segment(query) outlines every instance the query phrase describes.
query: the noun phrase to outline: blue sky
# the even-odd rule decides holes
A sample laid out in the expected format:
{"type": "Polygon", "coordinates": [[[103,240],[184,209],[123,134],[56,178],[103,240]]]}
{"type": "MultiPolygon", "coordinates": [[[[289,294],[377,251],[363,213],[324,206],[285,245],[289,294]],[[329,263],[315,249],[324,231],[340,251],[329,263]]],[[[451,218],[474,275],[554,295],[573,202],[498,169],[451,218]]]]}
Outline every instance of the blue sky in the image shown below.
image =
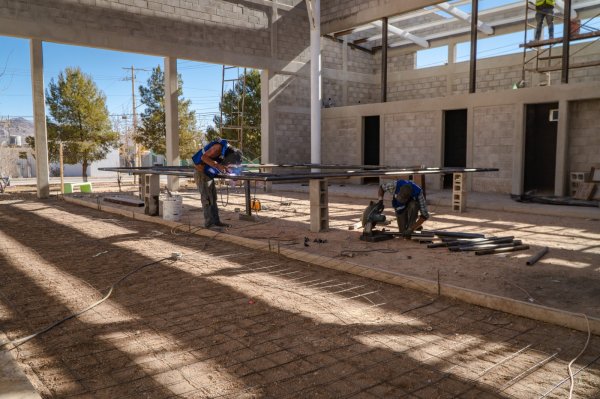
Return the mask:
{"type": "MultiPolygon", "coordinates": [[[[151,56],[44,42],[44,79],[46,85],[68,66],[79,67],[86,73],[90,74],[97,85],[106,95],[108,109],[111,115],[132,115],[131,81],[126,79],[131,76],[130,70],[123,70],[132,66],[148,71],[136,71],[136,93],[137,111],[144,109],[140,104],[138,86],[146,82],[153,67],[160,65],[162,69],[164,64],[162,57],[151,56]]],[[[0,36],[0,72],[6,67],[5,73],[0,79],[0,118],[23,116],[31,120],[32,112],[29,49],[29,40],[0,36]]],[[[213,116],[218,110],[218,105],[221,95],[222,65],[207,64],[178,59],[178,71],[182,76],[184,97],[192,100],[192,109],[196,110],[200,126],[204,130],[207,124],[211,124],[213,116]]]]}

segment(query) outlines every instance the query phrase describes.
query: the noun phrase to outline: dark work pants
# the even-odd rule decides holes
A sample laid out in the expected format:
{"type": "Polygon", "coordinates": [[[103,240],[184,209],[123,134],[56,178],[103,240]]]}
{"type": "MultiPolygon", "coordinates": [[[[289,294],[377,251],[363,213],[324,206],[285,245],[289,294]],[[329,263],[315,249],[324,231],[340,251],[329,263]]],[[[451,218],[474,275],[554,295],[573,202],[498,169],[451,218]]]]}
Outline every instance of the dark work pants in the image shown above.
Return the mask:
{"type": "Polygon", "coordinates": [[[549,39],[552,39],[554,36],[554,26],[553,22],[554,16],[554,9],[551,7],[545,7],[537,10],[535,17],[536,21],[535,40],[540,40],[542,31],[543,21],[545,19],[548,26],[549,39]]]}
{"type": "Polygon", "coordinates": [[[215,224],[220,223],[218,206],[217,205],[217,194],[214,179],[208,177],[203,173],[195,170],[194,179],[200,193],[203,211],[205,227],[209,227],[215,224]]]}
{"type": "Polygon", "coordinates": [[[396,216],[399,230],[400,234],[404,232],[408,229],[416,222],[418,216],[419,208],[418,202],[412,198],[408,203],[404,209],[400,212],[396,212],[396,216]]]}

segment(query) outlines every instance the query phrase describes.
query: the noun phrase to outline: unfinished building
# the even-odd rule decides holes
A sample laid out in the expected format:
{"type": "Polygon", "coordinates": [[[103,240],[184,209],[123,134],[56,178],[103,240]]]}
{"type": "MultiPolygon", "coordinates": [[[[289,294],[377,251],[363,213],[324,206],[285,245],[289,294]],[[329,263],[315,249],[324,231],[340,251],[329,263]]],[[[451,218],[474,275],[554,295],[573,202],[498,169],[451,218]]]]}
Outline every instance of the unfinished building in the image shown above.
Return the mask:
{"type": "MultiPolygon", "coordinates": [[[[600,49],[597,44],[600,0],[555,1],[555,38],[532,39],[535,11],[525,1],[457,0],[446,2],[423,0],[0,0],[0,34],[29,39],[36,146],[36,196],[0,197],[0,353],[3,363],[0,394],[79,398],[199,397],[513,398],[600,397],[599,241],[598,208],[544,208],[513,202],[508,197],[536,194],[561,197],[572,194],[571,175],[600,168],[600,49]],[[544,265],[525,269],[522,256],[476,258],[460,252],[427,249],[416,240],[397,239],[384,242],[361,242],[352,229],[367,199],[375,199],[378,191],[359,177],[343,181],[359,184],[327,191],[327,178],[320,175],[316,202],[301,186],[264,194],[265,209],[259,221],[238,219],[240,208],[250,206],[250,185],[221,204],[232,229],[218,232],[203,228],[197,193],[174,173],[168,176],[168,192],[182,189],[184,218],[178,221],[159,220],[140,209],[105,203],[101,193],[53,196],[48,170],[43,41],[164,56],[167,166],[179,167],[177,60],[188,60],[261,69],[261,163],[265,167],[281,164],[301,164],[306,168],[352,165],[398,168],[491,168],[484,173],[469,174],[461,190],[473,192],[479,208],[465,215],[445,210],[445,191],[453,182],[434,173],[425,177],[427,188],[441,192],[441,200],[428,196],[435,215],[429,223],[437,231],[461,229],[477,238],[526,239],[533,246],[552,250],[544,265]],[[307,231],[307,218],[330,200],[328,229],[307,231]],[[30,382],[17,372],[21,366],[30,382]]],[[[141,198],[147,188],[160,189],[161,180],[144,174],[141,198]]]]}

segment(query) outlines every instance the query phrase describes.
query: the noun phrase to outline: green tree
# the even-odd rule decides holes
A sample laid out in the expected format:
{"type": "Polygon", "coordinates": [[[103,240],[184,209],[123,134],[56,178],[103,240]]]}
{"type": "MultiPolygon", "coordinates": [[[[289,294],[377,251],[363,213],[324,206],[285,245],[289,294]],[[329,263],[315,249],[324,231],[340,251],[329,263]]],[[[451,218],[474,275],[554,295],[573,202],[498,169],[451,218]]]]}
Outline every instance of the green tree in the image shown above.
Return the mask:
{"type": "MultiPolygon", "coordinates": [[[[64,72],[60,72],[56,82],[52,78],[46,91],[46,97],[50,115],[47,121],[47,129],[49,145],[49,159],[54,162],[58,161],[58,154],[59,142],[63,141],[63,157],[66,164],[82,164],[82,179],[87,182],[87,168],[92,162],[104,159],[110,150],[118,147],[118,134],[112,130],[106,103],[106,96],[97,87],[90,76],[84,73],[78,68],[66,68],[64,72]]],[[[35,141],[33,136],[26,141],[35,148],[35,141]]]]}
{"type": "MultiPolygon", "coordinates": [[[[166,155],[166,135],[164,79],[164,74],[158,65],[153,71],[147,82],[146,86],[139,86],[141,101],[146,108],[141,115],[141,123],[134,135],[135,141],[157,154],[166,155]]],[[[178,111],[179,133],[179,148],[181,160],[190,159],[197,150],[197,143],[199,143],[199,133],[196,126],[196,112],[189,109],[192,101],[183,99],[182,90],[183,82],[179,74],[178,79],[178,111]]]]}
{"type": "MultiPolygon", "coordinates": [[[[260,74],[258,70],[251,70],[246,72],[244,107],[243,120],[243,135],[241,148],[247,160],[251,160],[260,156],[261,144],[261,97],[260,74]]],[[[241,105],[242,91],[244,87],[242,78],[244,77],[240,75],[240,80],[235,83],[233,88],[224,94],[223,98],[219,105],[219,109],[223,112],[223,121],[220,115],[216,115],[213,119],[215,127],[211,126],[207,128],[207,139],[212,140],[222,134],[222,138],[234,141],[234,145],[238,138],[236,130],[229,129],[225,129],[219,134],[221,126],[239,126],[238,116],[241,105]]]]}

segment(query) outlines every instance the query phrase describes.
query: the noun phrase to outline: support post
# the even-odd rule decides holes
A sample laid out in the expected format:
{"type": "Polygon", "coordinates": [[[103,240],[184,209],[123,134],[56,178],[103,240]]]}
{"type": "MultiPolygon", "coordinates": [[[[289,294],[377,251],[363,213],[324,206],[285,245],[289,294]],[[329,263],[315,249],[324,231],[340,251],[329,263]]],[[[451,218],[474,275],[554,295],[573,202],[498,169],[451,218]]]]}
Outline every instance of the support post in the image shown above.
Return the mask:
{"type": "Polygon", "coordinates": [[[569,142],[568,137],[569,127],[569,103],[566,99],[559,101],[559,117],[557,129],[556,167],[555,174],[555,190],[554,195],[559,196],[570,195],[568,182],[569,172],[569,142]]]}
{"type": "Polygon", "coordinates": [[[387,74],[388,52],[388,18],[384,17],[381,22],[383,23],[381,27],[382,31],[382,42],[381,65],[381,102],[383,103],[387,102],[387,74]]]}
{"type": "Polygon", "coordinates": [[[33,105],[35,140],[36,164],[37,194],[39,199],[48,198],[50,194],[49,183],[49,172],[48,151],[45,103],[43,72],[43,54],[42,41],[38,39],[30,39],[30,57],[33,105]]]}
{"type": "Polygon", "coordinates": [[[310,212],[310,232],[319,232],[328,230],[329,226],[328,213],[328,189],[327,180],[323,179],[310,179],[309,184],[310,212]]]}
{"type": "Polygon", "coordinates": [[[476,81],[477,83],[476,74],[477,50],[478,26],[478,0],[472,0],[471,21],[470,59],[469,80],[469,93],[476,93],[476,81]]]}
{"type": "Polygon", "coordinates": [[[571,0],[564,0],[564,13],[563,36],[562,61],[562,66],[561,83],[567,84],[569,80],[569,62],[570,52],[571,30],[570,24],[571,22],[571,0]]]}
{"type": "Polygon", "coordinates": [[[320,32],[320,0],[307,0],[309,11],[310,29],[311,78],[311,163],[316,164],[321,164],[321,109],[322,101],[321,84],[322,74],[320,45],[321,47],[320,32]]]}
{"type": "MultiPolygon", "coordinates": [[[[165,106],[166,142],[166,160],[168,166],[180,166],[179,145],[178,112],[178,98],[179,90],[178,86],[177,59],[172,57],[164,57],[164,64],[165,69],[164,78],[165,106]]],[[[179,177],[175,176],[167,176],[167,187],[172,191],[179,191],[179,177]]]]}
{"type": "Polygon", "coordinates": [[[62,140],[59,144],[59,153],[60,183],[61,187],[60,188],[61,194],[64,194],[64,165],[63,152],[63,148],[64,146],[62,140]]]}

